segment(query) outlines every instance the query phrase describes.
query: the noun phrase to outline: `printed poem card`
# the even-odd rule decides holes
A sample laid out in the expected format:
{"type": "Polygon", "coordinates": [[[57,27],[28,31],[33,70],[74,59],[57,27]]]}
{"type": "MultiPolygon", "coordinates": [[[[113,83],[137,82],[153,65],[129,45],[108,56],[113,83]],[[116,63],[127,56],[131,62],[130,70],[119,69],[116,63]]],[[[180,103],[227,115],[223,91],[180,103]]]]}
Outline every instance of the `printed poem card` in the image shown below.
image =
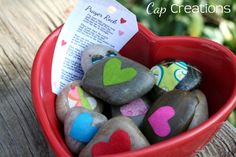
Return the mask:
{"type": "Polygon", "coordinates": [[[108,46],[118,51],[138,32],[137,20],[135,15],[116,1],[114,0],[79,0],[77,5],[75,9],[71,14],[62,28],[61,32],[58,38],[53,57],[52,72],[51,80],[52,90],[57,95],[63,87],[70,82],[76,80],[81,80],[83,76],[83,71],[81,67],[81,54],[83,53],[84,49],[93,44],[99,44],[108,46]]]}

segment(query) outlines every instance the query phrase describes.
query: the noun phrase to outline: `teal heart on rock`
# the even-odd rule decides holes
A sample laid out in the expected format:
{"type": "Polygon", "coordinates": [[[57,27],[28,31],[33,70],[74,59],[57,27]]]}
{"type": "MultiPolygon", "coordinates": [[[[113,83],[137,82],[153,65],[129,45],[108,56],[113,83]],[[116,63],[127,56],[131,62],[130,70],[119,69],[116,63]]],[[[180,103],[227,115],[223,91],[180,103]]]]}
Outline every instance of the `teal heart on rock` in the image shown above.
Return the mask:
{"type": "Polygon", "coordinates": [[[70,136],[74,139],[81,142],[85,142],[85,143],[89,142],[96,133],[98,130],[98,128],[94,126],[92,126],[93,120],[92,114],[84,112],[86,113],[81,113],[81,114],[77,116],[73,123],[72,128],[71,126],[70,136]]]}

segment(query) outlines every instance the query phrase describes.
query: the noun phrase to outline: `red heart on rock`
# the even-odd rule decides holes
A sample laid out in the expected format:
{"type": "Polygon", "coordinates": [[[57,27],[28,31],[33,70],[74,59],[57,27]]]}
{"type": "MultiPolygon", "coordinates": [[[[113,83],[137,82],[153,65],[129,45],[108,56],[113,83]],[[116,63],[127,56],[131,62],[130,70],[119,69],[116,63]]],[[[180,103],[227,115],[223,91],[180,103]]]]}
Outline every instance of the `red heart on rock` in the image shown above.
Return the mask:
{"type": "Polygon", "coordinates": [[[120,21],[121,24],[123,24],[127,22],[128,21],[123,18],[121,18],[120,21]]]}
{"type": "Polygon", "coordinates": [[[98,156],[104,155],[115,154],[125,152],[130,150],[131,148],[131,141],[129,135],[126,131],[122,130],[116,130],[110,137],[109,142],[99,142],[95,144],[94,145],[92,148],[92,155],[93,157],[98,156]]]}

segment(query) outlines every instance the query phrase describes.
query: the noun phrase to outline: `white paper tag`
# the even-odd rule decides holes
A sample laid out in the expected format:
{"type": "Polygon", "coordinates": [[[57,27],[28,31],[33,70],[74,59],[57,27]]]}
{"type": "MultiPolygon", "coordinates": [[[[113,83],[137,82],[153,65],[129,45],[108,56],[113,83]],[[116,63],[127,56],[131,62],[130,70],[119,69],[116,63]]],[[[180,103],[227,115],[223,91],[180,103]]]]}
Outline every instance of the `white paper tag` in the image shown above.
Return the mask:
{"type": "Polygon", "coordinates": [[[108,46],[118,51],[138,32],[138,28],[136,16],[131,12],[115,0],[79,0],[78,4],[67,20],[62,29],[57,41],[54,53],[52,67],[51,83],[52,87],[52,91],[57,95],[63,87],[70,82],[76,80],[81,80],[83,76],[83,71],[81,65],[81,54],[85,48],[93,44],[100,44],[108,46]]]}

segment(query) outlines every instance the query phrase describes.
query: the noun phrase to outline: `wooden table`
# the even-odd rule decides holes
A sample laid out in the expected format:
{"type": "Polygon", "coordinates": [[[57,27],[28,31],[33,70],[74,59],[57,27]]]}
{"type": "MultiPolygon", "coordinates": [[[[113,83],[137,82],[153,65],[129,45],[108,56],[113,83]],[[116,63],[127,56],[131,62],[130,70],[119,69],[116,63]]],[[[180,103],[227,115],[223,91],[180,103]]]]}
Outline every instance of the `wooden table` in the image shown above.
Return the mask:
{"type": "MultiPolygon", "coordinates": [[[[31,69],[34,57],[39,46],[48,34],[63,23],[75,4],[75,0],[0,0],[0,156],[6,157],[21,156],[41,156],[45,157],[50,156],[54,156],[41,132],[40,128],[36,119],[31,99],[30,82],[31,69]]],[[[198,152],[197,156],[200,157],[216,156],[223,157],[230,157],[236,156],[236,129],[230,124],[226,122],[217,134],[208,144],[203,150],[198,152]]]]}

